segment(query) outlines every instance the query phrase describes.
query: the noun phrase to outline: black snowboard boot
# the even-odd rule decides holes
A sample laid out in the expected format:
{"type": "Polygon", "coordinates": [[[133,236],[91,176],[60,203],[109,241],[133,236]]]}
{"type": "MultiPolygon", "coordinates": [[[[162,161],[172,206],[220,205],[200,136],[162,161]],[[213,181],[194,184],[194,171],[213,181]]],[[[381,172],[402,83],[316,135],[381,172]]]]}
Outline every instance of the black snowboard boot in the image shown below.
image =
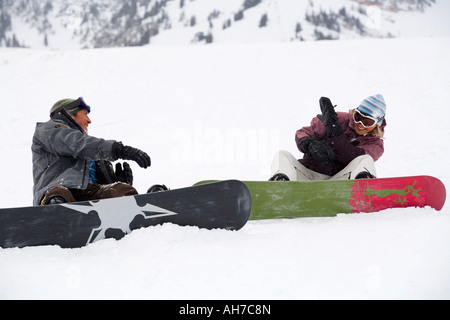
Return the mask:
{"type": "Polygon", "coordinates": [[[374,176],[370,173],[366,171],[364,171],[359,173],[358,173],[356,177],[354,178],[357,179],[372,179],[377,177],[374,176]]]}
{"type": "Polygon", "coordinates": [[[161,185],[157,184],[158,185],[154,185],[150,187],[147,191],[147,193],[153,193],[165,191],[169,190],[165,185],[161,185]]]}
{"type": "Polygon", "coordinates": [[[67,203],[67,201],[63,196],[57,195],[51,195],[51,196],[45,199],[44,205],[49,205],[58,204],[67,203]]]}
{"type": "Polygon", "coordinates": [[[289,181],[291,180],[287,177],[288,176],[282,173],[278,173],[276,174],[269,179],[269,181],[289,181]]]}

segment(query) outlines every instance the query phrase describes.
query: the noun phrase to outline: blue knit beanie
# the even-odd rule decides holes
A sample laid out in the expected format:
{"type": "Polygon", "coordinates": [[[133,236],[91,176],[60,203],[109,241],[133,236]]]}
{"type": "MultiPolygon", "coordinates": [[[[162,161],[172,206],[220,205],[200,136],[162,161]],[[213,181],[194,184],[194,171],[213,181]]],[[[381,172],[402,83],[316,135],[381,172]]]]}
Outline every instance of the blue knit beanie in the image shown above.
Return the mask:
{"type": "Polygon", "coordinates": [[[377,95],[371,96],[363,100],[360,105],[357,109],[361,112],[378,120],[377,124],[382,125],[386,112],[386,106],[385,101],[382,95],[380,94],[375,94],[377,95]]]}

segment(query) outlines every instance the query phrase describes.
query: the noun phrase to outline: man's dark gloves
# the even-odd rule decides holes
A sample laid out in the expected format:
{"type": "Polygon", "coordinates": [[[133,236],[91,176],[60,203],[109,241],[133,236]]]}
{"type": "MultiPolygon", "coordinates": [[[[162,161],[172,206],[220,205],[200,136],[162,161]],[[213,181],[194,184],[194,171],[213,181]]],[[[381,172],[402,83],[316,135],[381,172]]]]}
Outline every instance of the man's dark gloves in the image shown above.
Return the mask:
{"type": "Polygon", "coordinates": [[[112,153],[115,160],[119,159],[130,160],[135,161],[140,167],[145,168],[150,167],[151,163],[151,160],[147,153],[135,148],[129,146],[125,146],[120,142],[115,142],[112,147],[112,153]]]}
{"type": "Polygon", "coordinates": [[[116,166],[115,174],[118,180],[118,181],[131,185],[133,185],[133,174],[130,165],[126,162],[123,163],[123,169],[121,163],[117,163],[116,166]]]}
{"type": "Polygon", "coordinates": [[[324,143],[313,138],[306,138],[301,144],[301,150],[305,153],[309,155],[318,163],[323,167],[329,166],[335,158],[335,154],[331,147],[324,143]]]}
{"type": "Polygon", "coordinates": [[[325,97],[321,97],[319,101],[322,114],[316,116],[325,124],[326,128],[326,132],[328,137],[335,137],[341,135],[343,132],[341,125],[337,122],[338,116],[329,98],[325,97]]]}

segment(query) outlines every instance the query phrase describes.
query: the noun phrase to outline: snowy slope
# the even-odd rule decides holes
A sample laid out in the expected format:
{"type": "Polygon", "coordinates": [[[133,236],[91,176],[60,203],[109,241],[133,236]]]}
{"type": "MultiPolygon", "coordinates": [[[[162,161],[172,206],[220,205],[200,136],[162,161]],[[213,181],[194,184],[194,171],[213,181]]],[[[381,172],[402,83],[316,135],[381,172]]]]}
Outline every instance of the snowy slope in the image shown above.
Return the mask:
{"type": "MultiPolygon", "coordinates": [[[[285,149],[300,157],[294,142],[294,133],[319,112],[318,99],[328,95],[341,112],[357,106],[366,96],[381,92],[387,101],[386,153],[376,164],[381,177],[425,174],[439,177],[448,188],[450,184],[448,164],[450,134],[447,129],[446,118],[450,96],[450,38],[429,39],[397,39],[267,44],[239,44],[203,46],[151,46],[136,48],[63,51],[0,49],[0,93],[2,103],[0,158],[1,177],[0,202],[2,207],[25,206],[32,202],[31,139],[36,121],[46,121],[51,104],[62,98],[83,96],[92,107],[90,135],[117,140],[148,151],[154,164],[146,171],[133,164],[136,188],[142,193],[153,183],[164,183],[172,188],[187,186],[205,178],[268,180],[272,156],[280,149],[285,149]]],[[[0,299],[19,298],[45,299],[50,298],[226,299],[324,299],[329,298],[450,299],[450,209],[447,203],[441,212],[425,209],[388,210],[377,214],[343,215],[327,218],[251,222],[239,232],[210,231],[166,225],[136,231],[120,241],[106,240],[81,249],[69,250],[52,247],[0,250],[0,299]]]]}
{"type": "Polygon", "coordinates": [[[450,9],[450,2],[446,0],[379,0],[375,1],[351,0],[194,0],[135,0],[131,1],[111,0],[67,0],[63,1],[49,0],[4,0],[0,10],[0,46],[9,47],[13,45],[34,48],[64,49],[133,46],[147,44],[185,45],[191,43],[197,33],[211,34],[213,43],[252,43],[285,42],[304,40],[315,40],[324,37],[331,37],[335,39],[352,39],[366,37],[373,37],[450,36],[448,13],[450,9]],[[260,22],[263,16],[268,17],[264,27],[260,27],[260,22]]]}

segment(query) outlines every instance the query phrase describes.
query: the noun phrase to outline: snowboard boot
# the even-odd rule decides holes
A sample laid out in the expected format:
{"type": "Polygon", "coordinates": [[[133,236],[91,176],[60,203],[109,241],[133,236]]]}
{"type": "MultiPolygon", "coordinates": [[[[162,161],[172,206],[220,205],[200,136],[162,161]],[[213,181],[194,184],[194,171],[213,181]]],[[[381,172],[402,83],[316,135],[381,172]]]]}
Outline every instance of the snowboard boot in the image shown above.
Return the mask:
{"type": "Polygon", "coordinates": [[[45,205],[51,205],[58,204],[67,203],[67,201],[63,196],[57,195],[52,195],[45,199],[44,204],[45,205]]]}
{"type": "Polygon", "coordinates": [[[290,180],[287,175],[286,175],[282,173],[278,173],[276,174],[269,179],[269,181],[290,181],[290,180]]]}
{"type": "Polygon", "coordinates": [[[365,171],[358,173],[355,178],[356,179],[371,179],[376,178],[376,177],[372,175],[372,174],[366,171],[365,171]]]}
{"type": "Polygon", "coordinates": [[[153,193],[165,191],[169,190],[165,185],[161,185],[157,184],[152,186],[147,190],[147,193],[153,193]]]}

